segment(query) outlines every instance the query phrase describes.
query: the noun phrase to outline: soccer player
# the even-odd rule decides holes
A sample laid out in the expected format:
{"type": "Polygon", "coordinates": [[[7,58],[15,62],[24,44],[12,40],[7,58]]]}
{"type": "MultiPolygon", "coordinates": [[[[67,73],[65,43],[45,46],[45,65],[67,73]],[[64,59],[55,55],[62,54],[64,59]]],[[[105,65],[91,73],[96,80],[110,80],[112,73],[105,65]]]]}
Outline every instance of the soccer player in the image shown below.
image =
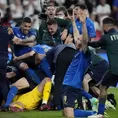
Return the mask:
{"type": "MultiPolygon", "coordinates": [[[[17,78],[20,78],[25,76],[27,81],[28,81],[29,84],[31,89],[35,86],[39,84],[43,78],[44,80],[45,76],[46,78],[47,76],[43,70],[39,68],[38,67],[38,71],[37,68],[34,72],[33,70],[34,73],[30,72],[31,73],[27,73],[27,75],[25,75],[22,73],[18,72],[18,70],[14,72],[7,73],[7,77],[10,78],[11,78],[17,75],[17,78]],[[33,76],[34,76],[36,78],[34,79],[35,78],[28,79],[33,76]]],[[[25,83],[22,83],[25,81],[20,81],[18,80],[17,82],[12,85],[7,96],[7,100],[5,104],[2,106],[1,110],[6,111],[7,111],[8,108],[15,95],[17,94],[19,89],[18,88],[19,85],[22,89],[22,85],[24,89],[25,86],[24,85],[25,83]]],[[[33,54],[37,54],[38,56],[39,52],[41,54],[45,54],[44,50],[43,49],[40,45],[37,45],[32,47],[32,51],[31,51],[27,53],[18,57],[16,57],[15,56],[14,61],[17,60],[19,60],[25,57],[25,55],[28,57],[30,57],[32,53],[33,54]]],[[[29,68],[27,64],[23,63],[22,64],[22,68],[26,70],[30,69],[29,68]]],[[[27,83],[26,82],[26,87],[27,87],[27,83]]],[[[51,73],[51,70],[49,69],[46,70],[50,70],[51,73]]],[[[21,78],[20,80],[22,80],[21,78]]]]}
{"type": "MultiPolygon", "coordinates": [[[[63,111],[63,115],[67,117],[73,117],[77,115],[73,113],[75,112],[74,111],[75,103],[78,103],[78,108],[82,108],[82,90],[81,92],[82,87],[82,83],[84,75],[85,72],[90,62],[90,54],[87,53],[87,49],[88,37],[86,25],[86,16],[84,12],[82,12],[80,16],[80,20],[82,24],[83,35],[83,39],[81,41],[79,38],[79,33],[75,23],[74,17],[72,17],[72,19],[74,38],[75,41],[79,47],[80,51],[75,55],[69,67],[68,68],[63,81],[62,94],[62,100],[64,109],[63,111]]],[[[79,110],[78,109],[79,115],[78,117],[81,117],[81,114],[79,110]]],[[[81,111],[84,112],[83,114],[86,114],[87,111],[81,111]]]]}
{"type": "Polygon", "coordinates": [[[38,86],[37,86],[31,91],[27,93],[19,95],[16,96],[13,101],[10,105],[10,110],[15,111],[13,112],[18,112],[26,110],[33,110],[37,108],[38,108],[39,104],[41,101],[42,99],[44,103],[45,102],[46,105],[47,103],[48,102],[51,90],[52,82],[51,84],[51,79],[49,78],[44,78],[38,86]]]}
{"type": "MultiPolygon", "coordinates": [[[[80,18],[81,11],[82,13],[83,11],[86,15],[86,23],[87,31],[88,35],[91,40],[95,40],[94,39],[96,36],[96,34],[93,21],[89,18],[88,17],[86,13],[87,13],[87,9],[88,10],[86,5],[84,4],[79,4],[75,6],[74,11],[74,15],[76,19],[75,20],[77,28],[81,35],[79,36],[81,39],[83,31],[82,30],[82,24],[80,18]]],[[[73,30],[74,32],[72,25],[71,28],[70,28],[68,37],[65,42],[66,43],[70,42],[70,39],[69,41],[70,38],[68,38],[73,36],[73,30]]]]}
{"type": "Polygon", "coordinates": [[[100,83],[102,79],[103,75],[104,75],[108,68],[108,62],[101,57],[96,53],[95,49],[89,46],[88,48],[89,48],[91,55],[91,63],[87,70],[85,77],[84,75],[83,85],[83,89],[88,92],[89,92],[89,88],[93,91],[96,96],[99,96],[99,89],[96,88],[96,86],[100,85],[100,83]]]}
{"type": "Polygon", "coordinates": [[[33,51],[31,47],[35,45],[36,43],[36,32],[35,30],[31,28],[31,19],[29,17],[25,17],[22,22],[21,27],[17,27],[13,28],[13,32],[15,36],[14,41],[14,51],[15,55],[13,61],[14,59],[16,67],[20,69],[21,70],[23,70],[28,78],[34,80],[35,83],[39,84],[38,78],[35,74],[33,70],[30,68],[28,67],[32,67],[33,68],[40,63],[40,66],[47,75],[49,77],[51,77],[51,73],[48,73],[47,69],[49,68],[49,65],[46,59],[44,58],[45,54],[39,54],[38,52],[38,54],[33,51]],[[36,63],[36,59],[37,61],[39,63],[36,63]],[[27,66],[26,68],[24,67],[27,66]]]}
{"type": "Polygon", "coordinates": [[[96,115],[90,116],[87,118],[102,118],[104,117],[105,103],[107,95],[107,90],[112,84],[112,86],[116,86],[116,85],[118,81],[118,62],[117,64],[118,56],[118,33],[114,27],[115,24],[113,19],[109,17],[108,17],[104,19],[103,20],[103,28],[105,33],[101,38],[100,40],[96,42],[91,42],[87,44],[93,47],[103,47],[103,49],[105,49],[107,53],[108,57],[109,64],[109,68],[107,72],[105,74],[102,79],[103,79],[101,85],[100,90],[99,101],[98,114],[96,115]]]}
{"type": "Polygon", "coordinates": [[[12,36],[11,32],[7,31],[10,30],[6,27],[2,26],[1,17],[1,12],[0,15],[0,100],[1,98],[0,102],[0,106],[3,99],[4,100],[6,101],[7,94],[9,89],[8,90],[8,86],[6,78],[6,69],[7,65],[8,53],[8,45],[9,41],[13,39],[13,34],[12,36]]]}

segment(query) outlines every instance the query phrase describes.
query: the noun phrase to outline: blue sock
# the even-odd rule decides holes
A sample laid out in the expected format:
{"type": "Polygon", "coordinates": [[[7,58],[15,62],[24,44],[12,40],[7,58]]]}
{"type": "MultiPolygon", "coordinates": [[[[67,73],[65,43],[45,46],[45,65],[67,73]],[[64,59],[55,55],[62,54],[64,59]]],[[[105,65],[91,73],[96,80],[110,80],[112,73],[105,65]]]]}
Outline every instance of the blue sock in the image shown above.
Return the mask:
{"type": "Polygon", "coordinates": [[[7,107],[10,105],[13,99],[16,95],[18,92],[18,88],[16,86],[12,86],[10,89],[9,93],[8,93],[6,102],[4,106],[7,107]]]}
{"type": "Polygon", "coordinates": [[[76,109],[74,111],[74,117],[87,117],[96,113],[95,111],[84,110],[76,109]]]}
{"type": "Polygon", "coordinates": [[[91,99],[92,97],[92,95],[91,95],[87,92],[84,90],[82,90],[82,96],[83,96],[88,99],[91,99]]]}
{"type": "Polygon", "coordinates": [[[98,110],[98,114],[104,114],[105,108],[105,104],[101,103],[103,104],[99,103],[98,110]]]}
{"type": "Polygon", "coordinates": [[[34,83],[39,84],[40,83],[40,79],[35,73],[32,69],[29,68],[25,70],[26,78],[32,80],[34,83]]]}
{"type": "Polygon", "coordinates": [[[46,58],[43,58],[40,63],[40,65],[39,65],[41,69],[45,72],[47,76],[51,78],[52,77],[52,73],[50,67],[50,66],[46,58]]]}

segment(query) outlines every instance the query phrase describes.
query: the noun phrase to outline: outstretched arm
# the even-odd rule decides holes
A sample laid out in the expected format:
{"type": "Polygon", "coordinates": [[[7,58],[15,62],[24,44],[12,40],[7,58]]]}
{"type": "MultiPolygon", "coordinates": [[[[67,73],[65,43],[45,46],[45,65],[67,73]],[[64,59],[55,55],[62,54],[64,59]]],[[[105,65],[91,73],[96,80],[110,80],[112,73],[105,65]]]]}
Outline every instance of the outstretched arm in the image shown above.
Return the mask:
{"type": "Polygon", "coordinates": [[[71,18],[73,30],[73,35],[76,47],[77,49],[80,44],[81,46],[81,39],[80,41],[81,36],[75,22],[74,14],[74,10],[73,12],[73,16],[71,18]]]}
{"type": "Polygon", "coordinates": [[[80,20],[82,24],[82,50],[86,50],[88,42],[88,33],[86,25],[86,15],[83,11],[83,13],[81,13],[80,18],[80,20]]]}
{"type": "Polygon", "coordinates": [[[100,47],[105,45],[105,40],[103,36],[99,41],[96,41],[88,42],[88,46],[94,47],[95,48],[100,47]]]}

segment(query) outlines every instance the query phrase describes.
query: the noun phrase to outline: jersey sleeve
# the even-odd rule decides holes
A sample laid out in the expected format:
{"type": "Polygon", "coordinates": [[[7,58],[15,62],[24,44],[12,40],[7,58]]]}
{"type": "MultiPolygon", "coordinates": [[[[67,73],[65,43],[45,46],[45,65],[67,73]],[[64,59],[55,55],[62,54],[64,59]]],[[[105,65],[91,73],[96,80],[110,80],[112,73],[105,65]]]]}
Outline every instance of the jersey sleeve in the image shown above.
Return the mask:
{"type": "Polygon", "coordinates": [[[32,51],[33,51],[40,54],[45,54],[45,52],[41,45],[39,44],[37,45],[36,45],[32,47],[32,51]]]}
{"type": "Polygon", "coordinates": [[[32,29],[30,31],[30,35],[32,35],[36,37],[37,35],[37,34],[36,30],[32,29]]]}

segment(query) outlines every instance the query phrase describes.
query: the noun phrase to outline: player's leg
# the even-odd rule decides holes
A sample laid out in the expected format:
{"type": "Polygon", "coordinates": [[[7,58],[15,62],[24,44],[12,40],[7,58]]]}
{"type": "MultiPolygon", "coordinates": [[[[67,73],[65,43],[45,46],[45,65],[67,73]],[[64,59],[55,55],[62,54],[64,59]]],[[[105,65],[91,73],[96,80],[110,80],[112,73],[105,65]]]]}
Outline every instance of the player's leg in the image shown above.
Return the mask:
{"type": "Polygon", "coordinates": [[[35,73],[33,69],[29,68],[29,66],[25,63],[20,63],[19,67],[23,72],[24,70],[24,72],[26,76],[26,78],[32,80],[34,83],[39,84],[40,83],[40,79],[35,73]]]}
{"type": "Polygon", "coordinates": [[[89,92],[89,83],[92,79],[90,75],[89,74],[88,72],[84,77],[83,82],[83,89],[87,92],[89,92]]]}
{"type": "Polygon", "coordinates": [[[0,59],[0,89],[3,100],[7,101],[6,100],[9,89],[8,84],[8,82],[6,78],[6,72],[7,64],[7,60],[4,60],[0,59]]]}
{"type": "Polygon", "coordinates": [[[52,76],[52,74],[50,66],[45,56],[46,55],[36,54],[35,57],[35,63],[40,65],[38,66],[45,72],[47,76],[51,78],[52,76]]]}
{"type": "Polygon", "coordinates": [[[103,117],[105,109],[105,104],[107,96],[107,90],[110,85],[113,85],[118,82],[118,76],[113,74],[112,73],[108,71],[109,72],[106,72],[103,78],[103,80],[100,87],[99,103],[98,110],[98,115],[94,116],[90,116],[87,118],[99,118],[97,117],[102,118],[103,117]]]}
{"type": "Polygon", "coordinates": [[[28,82],[25,77],[22,77],[22,78],[18,80],[14,83],[11,85],[11,87],[16,86],[18,89],[19,90],[26,88],[29,88],[30,86],[28,82]]]}
{"type": "Polygon", "coordinates": [[[3,106],[2,111],[8,111],[6,110],[10,107],[9,106],[18,92],[18,90],[25,89],[23,88],[28,88],[29,86],[29,84],[25,78],[24,77],[18,80],[14,83],[12,84],[7,96],[7,99],[4,105],[3,106]]]}
{"type": "Polygon", "coordinates": [[[94,85],[95,86],[90,86],[90,88],[95,95],[98,96],[100,95],[100,89],[94,85]]]}
{"type": "Polygon", "coordinates": [[[100,93],[99,88],[98,90],[95,86],[100,84],[103,76],[107,70],[108,68],[108,62],[104,60],[100,61],[96,64],[94,65],[92,65],[89,67],[90,71],[88,71],[88,73],[92,79],[93,80],[89,81],[89,87],[93,89],[92,90],[96,93],[95,94],[99,95],[99,91],[100,93]]]}
{"type": "Polygon", "coordinates": [[[70,118],[74,118],[74,114],[75,100],[77,101],[77,96],[75,96],[74,88],[70,86],[64,85],[62,88],[62,95],[63,109],[64,107],[62,114],[66,117],[70,118]]]}
{"type": "Polygon", "coordinates": [[[42,92],[43,93],[42,100],[42,104],[40,108],[38,109],[43,111],[44,110],[50,110],[50,108],[47,104],[50,96],[52,84],[51,79],[46,77],[45,79],[44,77],[44,81],[43,79],[41,83],[38,87],[39,92],[42,92]]]}
{"type": "Polygon", "coordinates": [[[7,72],[6,74],[6,78],[9,79],[10,79],[16,76],[16,73],[14,72],[7,72]]]}

